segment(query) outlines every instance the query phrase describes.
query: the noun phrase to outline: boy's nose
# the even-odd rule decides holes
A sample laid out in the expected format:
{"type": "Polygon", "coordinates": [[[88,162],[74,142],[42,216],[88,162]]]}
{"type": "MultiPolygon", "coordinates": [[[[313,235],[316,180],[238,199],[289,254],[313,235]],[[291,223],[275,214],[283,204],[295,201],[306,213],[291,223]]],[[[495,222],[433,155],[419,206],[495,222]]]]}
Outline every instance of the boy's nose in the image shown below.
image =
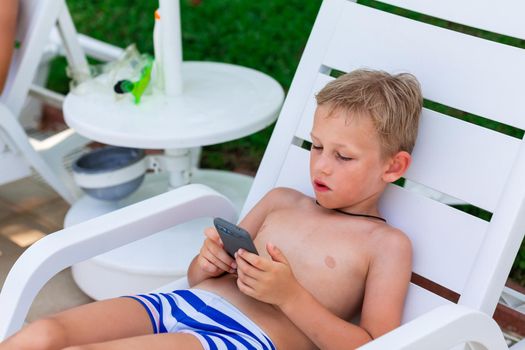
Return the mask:
{"type": "Polygon", "coordinates": [[[320,155],[317,160],[315,165],[316,170],[317,170],[322,173],[326,174],[330,174],[332,170],[332,166],[330,161],[327,156],[323,155],[320,155]]]}

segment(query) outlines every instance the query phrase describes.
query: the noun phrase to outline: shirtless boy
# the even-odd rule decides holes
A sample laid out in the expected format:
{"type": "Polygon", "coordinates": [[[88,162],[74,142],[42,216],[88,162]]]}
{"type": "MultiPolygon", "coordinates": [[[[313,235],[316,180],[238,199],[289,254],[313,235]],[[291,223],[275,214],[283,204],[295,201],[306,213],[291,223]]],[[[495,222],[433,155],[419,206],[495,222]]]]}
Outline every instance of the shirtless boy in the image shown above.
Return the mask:
{"type": "Polygon", "coordinates": [[[169,293],[119,298],[85,305],[33,323],[0,345],[0,349],[230,349],[348,349],[357,347],[399,326],[411,272],[411,243],[404,233],[388,225],[378,212],[377,203],[386,186],[402,176],[411,162],[410,154],[416,137],[422,98],[417,80],[409,74],[392,75],[376,71],[358,70],[340,77],[326,86],[317,96],[318,105],[311,134],[310,175],[316,198],[311,198],[291,189],[277,188],[269,192],[239,224],[253,236],[259,256],[240,250],[234,260],[225,252],[215,229],[207,228],[204,245],[189,267],[188,278],[191,289],[169,293]],[[359,312],[359,325],[349,322],[359,312]]]}

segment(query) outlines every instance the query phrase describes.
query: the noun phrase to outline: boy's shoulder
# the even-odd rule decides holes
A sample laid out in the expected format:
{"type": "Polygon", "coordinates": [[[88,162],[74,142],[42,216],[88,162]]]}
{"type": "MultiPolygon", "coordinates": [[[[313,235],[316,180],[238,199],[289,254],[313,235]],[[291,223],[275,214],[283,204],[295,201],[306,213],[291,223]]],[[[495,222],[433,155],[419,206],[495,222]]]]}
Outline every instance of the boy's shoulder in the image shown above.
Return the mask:
{"type": "Polygon", "coordinates": [[[370,239],[371,247],[373,247],[373,251],[379,255],[397,255],[399,254],[410,257],[412,254],[412,244],[408,235],[401,230],[387,224],[382,224],[376,226],[370,233],[370,239]]]}
{"type": "Polygon", "coordinates": [[[301,192],[291,188],[283,187],[276,187],[269,191],[266,196],[266,200],[269,200],[275,203],[277,206],[282,207],[296,206],[305,205],[313,201],[310,197],[306,195],[301,192]]]}

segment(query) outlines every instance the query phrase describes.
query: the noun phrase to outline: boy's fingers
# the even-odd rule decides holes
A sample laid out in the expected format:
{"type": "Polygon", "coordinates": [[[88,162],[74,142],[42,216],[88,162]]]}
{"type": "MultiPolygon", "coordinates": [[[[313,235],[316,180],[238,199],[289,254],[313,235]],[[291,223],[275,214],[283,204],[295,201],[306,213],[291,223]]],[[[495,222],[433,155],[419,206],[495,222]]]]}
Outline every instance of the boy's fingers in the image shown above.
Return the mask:
{"type": "Polygon", "coordinates": [[[246,285],[252,288],[256,285],[257,281],[256,279],[244,273],[240,270],[238,268],[237,272],[238,278],[239,279],[246,285]]]}
{"type": "Polygon", "coordinates": [[[222,241],[216,229],[212,227],[207,227],[204,231],[205,236],[211,240],[215,242],[221,244],[219,245],[223,246],[222,241]]]}
{"type": "Polygon", "coordinates": [[[214,255],[210,254],[210,255],[204,257],[207,261],[215,266],[221,270],[227,272],[231,272],[233,269],[230,265],[222,261],[214,255]]]}
{"type": "Polygon", "coordinates": [[[239,249],[237,253],[237,255],[254,267],[255,267],[260,270],[264,270],[266,261],[270,261],[267,259],[262,259],[259,255],[251,253],[243,249],[239,249]]]}
{"type": "Polygon", "coordinates": [[[219,268],[212,263],[203,256],[200,256],[199,259],[199,264],[201,269],[211,274],[216,274],[218,271],[219,273],[219,268]]]}
{"type": "Polygon", "coordinates": [[[238,269],[237,267],[238,272],[256,279],[260,277],[261,270],[260,270],[256,267],[255,267],[246,260],[241,255],[237,254],[236,263],[237,261],[238,269]]]}
{"type": "Polygon", "coordinates": [[[267,251],[271,257],[273,261],[283,263],[288,265],[288,261],[280,249],[271,243],[268,242],[266,246],[267,251]]]}
{"type": "Polygon", "coordinates": [[[237,285],[240,291],[245,294],[249,296],[254,296],[255,292],[255,290],[250,286],[246,284],[239,278],[237,278],[237,285]]]}
{"type": "Polygon", "coordinates": [[[225,271],[230,272],[236,268],[236,264],[233,258],[226,253],[223,248],[219,246],[214,242],[209,239],[207,239],[201,249],[200,255],[204,256],[209,262],[217,265],[220,269],[225,271]]]}
{"type": "Polygon", "coordinates": [[[233,268],[236,268],[236,263],[234,266],[234,260],[222,247],[217,245],[217,243],[210,240],[205,241],[206,249],[207,249],[211,255],[213,255],[226,264],[233,268]]]}

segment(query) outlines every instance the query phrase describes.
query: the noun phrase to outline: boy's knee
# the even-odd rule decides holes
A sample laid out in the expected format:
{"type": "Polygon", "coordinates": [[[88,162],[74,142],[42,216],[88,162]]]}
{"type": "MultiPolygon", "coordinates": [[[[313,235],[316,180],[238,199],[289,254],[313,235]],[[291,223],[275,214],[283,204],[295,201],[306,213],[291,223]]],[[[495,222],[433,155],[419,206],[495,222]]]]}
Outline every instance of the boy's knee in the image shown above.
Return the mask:
{"type": "Polygon", "coordinates": [[[27,326],[19,333],[9,339],[7,343],[13,347],[7,347],[7,349],[33,349],[37,350],[58,349],[63,348],[66,344],[66,336],[65,329],[59,321],[53,318],[46,318],[34,322],[27,326]]]}
{"type": "Polygon", "coordinates": [[[62,347],[66,345],[66,331],[64,326],[56,319],[51,317],[39,320],[33,323],[34,329],[35,334],[39,334],[35,338],[44,340],[42,342],[47,346],[43,349],[54,348],[57,346],[62,347]]]}

